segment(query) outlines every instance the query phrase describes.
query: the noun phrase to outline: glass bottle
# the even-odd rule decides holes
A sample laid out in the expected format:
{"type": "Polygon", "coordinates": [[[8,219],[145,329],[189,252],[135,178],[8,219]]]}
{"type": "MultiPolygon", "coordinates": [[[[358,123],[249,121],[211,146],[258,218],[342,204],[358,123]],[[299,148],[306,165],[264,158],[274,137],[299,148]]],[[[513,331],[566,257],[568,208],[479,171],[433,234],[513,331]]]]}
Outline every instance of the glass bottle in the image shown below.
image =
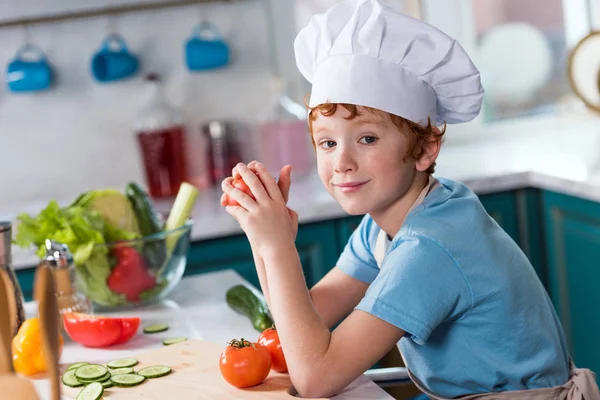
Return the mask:
{"type": "Polygon", "coordinates": [[[138,115],[135,125],[135,130],[138,144],[143,162],[147,186],[150,194],[154,198],[166,198],[176,196],[180,186],[187,178],[185,146],[185,128],[180,113],[169,104],[164,93],[160,78],[157,74],[152,73],[147,75],[145,79],[147,87],[147,100],[138,115]]]}

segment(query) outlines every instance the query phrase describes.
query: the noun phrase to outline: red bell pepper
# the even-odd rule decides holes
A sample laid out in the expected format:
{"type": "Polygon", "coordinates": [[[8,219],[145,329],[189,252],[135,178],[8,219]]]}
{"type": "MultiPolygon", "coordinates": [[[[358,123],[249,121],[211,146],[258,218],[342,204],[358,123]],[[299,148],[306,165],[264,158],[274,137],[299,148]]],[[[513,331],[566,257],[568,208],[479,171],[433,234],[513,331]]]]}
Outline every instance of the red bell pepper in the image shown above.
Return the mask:
{"type": "Polygon", "coordinates": [[[128,247],[121,247],[113,249],[113,254],[116,258],[117,262],[107,280],[108,286],[113,292],[125,295],[127,301],[134,302],[140,301],[140,294],[143,292],[156,286],[156,280],[150,273],[147,268],[143,258],[134,248],[128,247]]]}

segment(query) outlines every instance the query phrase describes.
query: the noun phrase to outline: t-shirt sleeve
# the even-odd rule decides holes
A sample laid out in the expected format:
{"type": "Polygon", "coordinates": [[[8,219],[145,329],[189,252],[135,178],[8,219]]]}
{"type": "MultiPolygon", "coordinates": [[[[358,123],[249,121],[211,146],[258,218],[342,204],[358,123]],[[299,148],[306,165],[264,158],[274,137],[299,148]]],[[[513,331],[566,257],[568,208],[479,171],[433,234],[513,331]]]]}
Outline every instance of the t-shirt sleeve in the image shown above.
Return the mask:
{"type": "Polygon", "coordinates": [[[367,283],[373,282],[379,272],[376,261],[371,250],[374,233],[374,223],[367,214],[363,219],[358,227],[352,234],[349,240],[337,262],[336,266],[344,272],[354,278],[367,283]]]}
{"type": "Polygon", "coordinates": [[[421,237],[408,237],[399,239],[398,245],[389,251],[384,260],[379,273],[356,308],[369,313],[394,325],[405,331],[417,344],[424,344],[434,329],[443,322],[460,318],[472,305],[472,297],[470,288],[457,264],[448,252],[434,241],[421,237]]]}

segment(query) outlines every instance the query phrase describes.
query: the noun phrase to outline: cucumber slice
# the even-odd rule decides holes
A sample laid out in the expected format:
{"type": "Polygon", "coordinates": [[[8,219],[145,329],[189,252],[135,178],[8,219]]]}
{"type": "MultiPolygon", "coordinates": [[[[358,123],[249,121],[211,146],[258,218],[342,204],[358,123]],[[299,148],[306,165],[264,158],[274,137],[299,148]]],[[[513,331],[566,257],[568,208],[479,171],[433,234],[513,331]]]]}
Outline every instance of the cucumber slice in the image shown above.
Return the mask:
{"type": "Polygon", "coordinates": [[[146,367],[141,369],[137,371],[137,374],[147,378],[157,378],[162,377],[168,375],[172,371],[170,367],[164,366],[149,366],[151,367],[146,367]]]}
{"type": "Polygon", "coordinates": [[[112,369],[110,372],[112,376],[126,374],[130,374],[134,372],[134,369],[130,367],[124,367],[122,368],[112,369]]]}
{"type": "Polygon", "coordinates": [[[67,370],[76,369],[81,366],[90,364],[86,362],[77,362],[72,364],[67,367],[67,370]]]}
{"type": "Polygon", "coordinates": [[[110,369],[115,369],[135,366],[138,362],[136,359],[130,358],[124,358],[108,362],[107,365],[110,369]]]}
{"type": "Polygon", "coordinates": [[[100,400],[104,392],[104,388],[103,388],[102,384],[98,383],[99,382],[95,382],[88,385],[77,395],[76,400],[100,400]]]}
{"type": "Polygon", "coordinates": [[[113,387],[113,384],[111,380],[109,378],[109,380],[102,382],[101,383],[103,388],[109,388],[113,387]]]}
{"type": "Polygon", "coordinates": [[[79,387],[83,385],[75,376],[75,369],[66,370],[61,379],[63,383],[64,384],[71,387],[79,387]]]}
{"type": "Polygon", "coordinates": [[[166,331],[169,328],[167,324],[153,324],[155,325],[150,325],[144,328],[143,331],[144,333],[149,334],[157,333],[166,331]]]}
{"type": "Polygon", "coordinates": [[[88,364],[77,368],[75,371],[75,377],[80,380],[89,381],[96,380],[105,376],[108,372],[107,368],[101,365],[97,364],[88,364]]]}
{"type": "Polygon", "coordinates": [[[163,340],[162,343],[166,346],[187,341],[187,338],[183,337],[179,337],[175,338],[172,338],[163,340]]]}
{"type": "Polygon", "coordinates": [[[110,379],[111,374],[112,373],[108,372],[106,374],[98,378],[90,379],[76,378],[81,382],[85,384],[87,384],[95,382],[103,382],[109,379],[110,379]]]}
{"type": "Polygon", "coordinates": [[[143,376],[135,374],[123,374],[121,375],[117,375],[110,378],[111,381],[114,385],[122,387],[129,387],[136,386],[144,382],[146,378],[143,376]]]}

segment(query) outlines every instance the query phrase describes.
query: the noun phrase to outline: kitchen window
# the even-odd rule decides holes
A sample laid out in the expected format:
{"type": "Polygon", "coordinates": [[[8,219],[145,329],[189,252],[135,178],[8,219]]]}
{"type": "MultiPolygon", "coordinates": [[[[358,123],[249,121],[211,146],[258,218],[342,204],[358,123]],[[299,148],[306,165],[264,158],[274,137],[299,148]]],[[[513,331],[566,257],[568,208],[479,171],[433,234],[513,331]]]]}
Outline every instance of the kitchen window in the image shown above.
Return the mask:
{"type": "Polygon", "coordinates": [[[469,54],[481,72],[486,93],[482,113],[468,128],[481,127],[486,124],[545,114],[552,115],[568,99],[574,99],[567,75],[567,63],[570,50],[593,28],[600,26],[600,2],[587,0],[421,0],[421,18],[456,38],[469,54]]]}

